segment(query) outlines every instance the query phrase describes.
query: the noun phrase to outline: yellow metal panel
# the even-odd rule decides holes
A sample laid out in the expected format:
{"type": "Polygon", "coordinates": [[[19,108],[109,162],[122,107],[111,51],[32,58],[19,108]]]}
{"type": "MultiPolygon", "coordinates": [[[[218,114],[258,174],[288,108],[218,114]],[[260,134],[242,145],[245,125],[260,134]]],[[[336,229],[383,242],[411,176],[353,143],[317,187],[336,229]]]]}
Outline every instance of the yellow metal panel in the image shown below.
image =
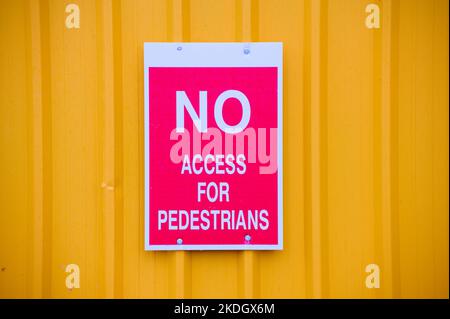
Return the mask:
{"type": "Polygon", "coordinates": [[[1,295],[16,297],[25,296],[30,290],[30,280],[31,270],[29,262],[31,247],[27,243],[33,244],[30,232],[32,214],[30,193],[31,187],[29,177],[31,173],[29,162],[31,139],[29,108],[29,67],[27,63],[27,31],[26,2],[9,2],[3,4],[0,13],[0,18],[2,22],[0,31],[2,43],[0,54],[0,78],[1,92],[0,96],[1,142],[0,164],[1,170],[0,187],[0,222],[1,226],[0,237],[0,245],[1,257],[0,270],[1,276],[0,283],[1,295]]]}
{"type": "Polygon", "coordinates": [[[97,298],[253,297],[258,298],[294,297],[299,298],[448,298],[449,246],[449,187],[448,0],[220,0],[94,0],[4,0],[0,8],[0,297],[97,298]],[[153,41],[283,41],[284,53],[284,250],[263,252],[144,252],[143,175],[143,43],[153,41]],[[379,5],[381,12],[381,29],[367,29],[365,8],[370,2],[379,5]],[[80,10],[80,29],[66,29],[66,4],[76,3],[80,10]],[[379,264],[381,281],[379,289],[366,288],[366,265],[379,264]],[[66,288],[66,265],[77,264],[80,268],[80,288],[66,288]]]}

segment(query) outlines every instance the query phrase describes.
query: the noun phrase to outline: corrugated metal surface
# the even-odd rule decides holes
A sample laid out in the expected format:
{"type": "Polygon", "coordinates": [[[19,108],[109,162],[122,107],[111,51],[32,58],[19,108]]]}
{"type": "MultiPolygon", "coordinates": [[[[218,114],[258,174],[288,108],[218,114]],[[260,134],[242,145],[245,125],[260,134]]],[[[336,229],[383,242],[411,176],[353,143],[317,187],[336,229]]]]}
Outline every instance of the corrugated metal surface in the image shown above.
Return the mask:
{"type": "Polygon", "coordinates": [[[253,0],[191,1],[83,0],[63,1],[1,0],[0,11],[0,297],[402,297],[448,297],[449,207],[448,0],[395,0],[373,1],[381,6],[381,29],[367,29],[365,23],[366,0],[253,0]],[[143,246],[143,45],[145,41],[280,41],[284,42],[284,209],[285,249],[280,252],[145,252],[143,246]],[[372,290],[365,287],[365,265],[373,263],[381,266],[381,288],[372,290]],[[69,290],[65,287],[65,265],[74,263],[81,267],[81,288],[69,290]],[[67,29],[65,7],[71,2],[80,5],[81,29],[67,29]]]}

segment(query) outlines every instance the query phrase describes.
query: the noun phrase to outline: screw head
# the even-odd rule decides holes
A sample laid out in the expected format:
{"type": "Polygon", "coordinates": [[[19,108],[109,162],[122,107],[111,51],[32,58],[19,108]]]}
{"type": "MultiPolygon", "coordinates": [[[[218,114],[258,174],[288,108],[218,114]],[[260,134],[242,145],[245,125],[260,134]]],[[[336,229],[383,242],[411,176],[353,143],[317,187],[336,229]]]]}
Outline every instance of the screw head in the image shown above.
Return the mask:
{"type": "Polygon", "coordinates": [[[249,235],[245,235],[245,241],[249,242],[251,240],[251,236],[249,235]]]}
{"type": "Polygon", "coordinates": [[[180,47],[179,45],[177,48],[177,51],[181,51],[182,49],[181,45],[180,47]]]}
{"type": "Polygon", "coordinates": [[[177,239],[177,244],[179,245],[183,244],[183,240],[180,238],[177,239]]]}
{"type": "Polygon", "coordinates": [[[249,48],[245,48],[244,50],[244,54],[248,55],[250,53],[250,49],[249,48]]]}

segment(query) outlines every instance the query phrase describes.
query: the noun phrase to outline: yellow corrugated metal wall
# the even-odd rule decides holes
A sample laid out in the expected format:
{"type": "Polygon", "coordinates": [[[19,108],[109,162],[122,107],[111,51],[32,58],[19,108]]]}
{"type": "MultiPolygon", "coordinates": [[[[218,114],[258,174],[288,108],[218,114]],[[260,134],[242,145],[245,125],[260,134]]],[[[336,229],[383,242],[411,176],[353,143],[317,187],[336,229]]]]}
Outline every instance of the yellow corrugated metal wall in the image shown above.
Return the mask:
{"type": "Polygon", "coordinates": [[[448,298],[449,292],[449,101],[448,0],[188,0],[68,0],[0,0],[0,297],[170,297],[262,297],[267,298],[354,297],[369,298],[412,297],[448,298]],[[143,139],[143,42],[153,41],[225,42],[230,41],[283,41],[284,53],[284,251],[259,252],[144,252],[143,139]],[[367,29],[365,7],[372,2],[381,7],[381,29],[367,29]],[[366,289],[366,264],[380,265],[381,288],[366,289]],[[67,264],[79,264],[81,277],[80,288],[68,289],[65,284],[67,264]],[[80,29],[67,29],[65,7],[72,2],[80,7],[80,29]]]}

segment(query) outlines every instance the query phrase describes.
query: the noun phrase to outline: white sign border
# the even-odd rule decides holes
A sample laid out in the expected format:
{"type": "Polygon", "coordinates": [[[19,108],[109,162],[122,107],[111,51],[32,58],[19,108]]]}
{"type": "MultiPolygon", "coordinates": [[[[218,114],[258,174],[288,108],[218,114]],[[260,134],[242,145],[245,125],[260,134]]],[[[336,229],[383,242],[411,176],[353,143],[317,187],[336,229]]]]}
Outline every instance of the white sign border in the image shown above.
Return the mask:
{"type": "Polygon", "coordinates": [[[145,178],[144,194],[145,202],[144,215],[145,231],[144,246],[146,251],[205,250],[283,250],[283,244],[283,123],[283,42],[224,43],[180,43],[153,42],[144,44],[144,130],[145,136],[144,140],[145,156],[144,164],[145,178]],[[149,241],[149,218],[150,204],[149,191],[150,187],[149,156],[149,92],[148,67],[277,67],[278,85],[277,115],[278,119],[278,148],[277,152],[278,158],[277,182],[278,186],[278,243],[274,245],[243,244],[229,245],[186,245],[174,243],[173,245],[151,245],[149,241]]]}

